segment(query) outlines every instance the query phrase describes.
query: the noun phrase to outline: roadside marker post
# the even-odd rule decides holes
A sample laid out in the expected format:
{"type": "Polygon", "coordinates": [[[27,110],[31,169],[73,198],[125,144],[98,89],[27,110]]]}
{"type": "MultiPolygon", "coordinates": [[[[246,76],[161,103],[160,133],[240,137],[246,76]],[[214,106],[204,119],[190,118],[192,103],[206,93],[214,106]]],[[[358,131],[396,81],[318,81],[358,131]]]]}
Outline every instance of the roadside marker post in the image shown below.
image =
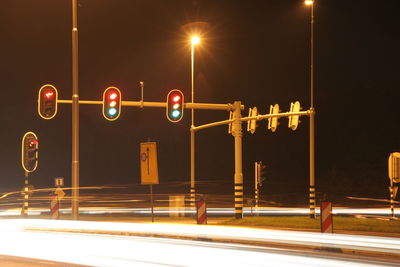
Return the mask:
{"type": "Polygon", "coordinates": [[[197,216],[197,224],[207,224],[207,212],[206,203],[204,199],[200,199],[200,200],[196,202],[197,216]]]}
{"type": "Polygon", "coordinates": [[[321,207],[320,211],[321,217],[321,233],[333,233],[333,229],[332,210],[332,203],[330,202],[321,202],[321,207]]]}
{"type": "Polygon", "coordinates": [[[59,203],[58,194],[54,193],[55,194],[50,195],[50,211],[51,219],[59,219],[59,203]]]}

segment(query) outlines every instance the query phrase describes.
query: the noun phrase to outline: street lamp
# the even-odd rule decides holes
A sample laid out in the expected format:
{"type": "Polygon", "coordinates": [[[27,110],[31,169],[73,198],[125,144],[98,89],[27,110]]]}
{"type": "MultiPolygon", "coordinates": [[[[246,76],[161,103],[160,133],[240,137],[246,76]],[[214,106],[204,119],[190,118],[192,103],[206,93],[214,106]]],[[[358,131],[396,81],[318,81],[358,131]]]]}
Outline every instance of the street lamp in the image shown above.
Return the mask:
{"type": "Polygon", "coordinates": [[[310,182],[309,193],[310,215],[311,218],[316,218],[315,209],[315,134],[314,136],[315,128],[315,121],[314,94],[314,4],[314,0],[305,0],[305,4],[311,8],[310,12],[311,16],[310,21],[310,112],[310,154],[310,182]]]}
{"type": "MultiPolygon", "coordinates": [[[[191,173],[190,194],[190,203],[191,207],[194,207],[195,201],[195,131],[193,130],[194,124],[194,109],[192,109],[191,112],[191,118],[192,116],[191,125],[190,135],[191,145],[191,173]]],[[[194,60],[195,46],[199,44],[200,42],[200,37],[195,35],[191,37],[191,102],[194,103],[194,60]]]]}

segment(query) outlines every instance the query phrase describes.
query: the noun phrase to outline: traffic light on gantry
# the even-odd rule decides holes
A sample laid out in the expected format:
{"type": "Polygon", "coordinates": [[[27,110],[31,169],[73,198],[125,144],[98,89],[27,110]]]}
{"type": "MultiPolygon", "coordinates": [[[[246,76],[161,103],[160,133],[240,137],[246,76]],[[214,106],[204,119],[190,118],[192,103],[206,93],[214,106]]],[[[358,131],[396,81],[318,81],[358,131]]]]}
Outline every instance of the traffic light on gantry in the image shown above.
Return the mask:
{"type": "Polygon", "coordinates": [[[58,94],[57,90],[53,85],[47,84],[43,86],[42,86],[39,91],[38,106],[38,112],[41,117],[45,119],[51,119],[56,115],[57,111],[57,104],[58,94]]]}
{"type": "Polygon", "coordinates": [[[173,122],[177,122],[181,120],[183,116],[184,106],[184,97],[183,93],[179,90],[177,89],[173,89],[168,93],[167,98],[167,105],[166,114],[169,121],[173,122]]]}
{"type": "Polygon", "coordinates": [[[38,162],[38,139],[36,135],[32,132],[28,132],[23,136],[22,143],[22,166],[25,171],[29,173],[29,172],[33,172],[37,168],[38,162]]]}
{"type": "Polygon", "coordinates": [[[121,108],[121,93],[119,89],[115,87],[109,87],[104,91],[103,96],[103,115],[107,120],[112,121],[116,120],[120,116],[121,108]]]}

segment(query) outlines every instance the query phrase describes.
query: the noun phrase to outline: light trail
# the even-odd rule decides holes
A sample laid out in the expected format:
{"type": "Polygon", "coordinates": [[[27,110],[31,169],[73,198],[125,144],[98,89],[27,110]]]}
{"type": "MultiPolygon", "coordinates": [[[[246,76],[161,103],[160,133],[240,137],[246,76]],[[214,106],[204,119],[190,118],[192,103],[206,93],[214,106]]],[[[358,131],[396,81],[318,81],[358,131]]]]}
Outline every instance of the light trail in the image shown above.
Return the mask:
{"type": "MultiPolygon", "coordinates": [[[[248,216],[257,215],[265,216],[270,215],[309,215],[309,208],[301,208],[261,207],[257,209],[244,208],[244,214],[248,216]]],[[[138,214],[147,215],[151,214],[150,208],[136,208],[114,207],[80,207],[80,214],[108,214],[112,213],[119,214],[138,214]]],[[[333,208],[332,213],[335,215],[378,215],[391,217],[391,212],[389,208],[349,208],[343,207],[341,208],[333,208]]],[[[195,211],[189,208],[185,209],[170,209],[163,207],[154,207],[154,214],[167,215],[172,213],[189,214],[195,214],[195,211]]],[[[211,216],[234,216],[234,208],[207,208],[207,214],[211,216]]],[[[15,209],[0,209],[0,216],[11,216],[20,215],[21,210],[19,208],[15,209]]],[[[48,213],[50,209],[30,208],[29,211],[29,215],[39,215],[42,213],[48,213]]],[[[70,214],[71,210],[66,208],[61,210],[61,214],[70,214]]],[[[319,215],[319,209],[317,209],[315,214],[319,215]]],[[[140,200],[131,200],[131,202],[136,202],[140,200]]]]}
{"type": "MultiPolygon", "coordinates": [[[[375,247],[394,245],[394,238],[373,238],[369,237],[359,238],[352,236],[337,235],[337,238],[332,238],[336,235],[307,234],[295,232],[275,231],[230,227],[190,226],[186,225],[113,223],[73,221],[27,220],[1,220],[0,225],[0,233],[4,242],[0,242],[0,254],[44,260],[78,264],[89,266],[229,266],[371,266],[384,266],[382,262],[371,262],[355,259],[341,259],[325,255],[323,257],[303,256],[288,250],[246,245],[204,242],[163,238],[149,238],[121,235],[94,234],[93,231],[115,231],[121,233],[133,232],[175,234],[207,238],[218,237],[241,238],[263,240],[276,239],[301,241],[305,238],[309,240],[316,239],[318,244],[325,244],[324,240],[330,240],[326,243],[334,243],[333,240],[342,241],[348,239],[359,246],[358,242],[371,243],[375,247]],[[90,231],[91,234],[55,232],[49,230],[71,230],[90,231]],[[29,231],[34,227],[37,231],[29,231]]],[[[398,252],[400,244],[393,248],[398,252]]]]}

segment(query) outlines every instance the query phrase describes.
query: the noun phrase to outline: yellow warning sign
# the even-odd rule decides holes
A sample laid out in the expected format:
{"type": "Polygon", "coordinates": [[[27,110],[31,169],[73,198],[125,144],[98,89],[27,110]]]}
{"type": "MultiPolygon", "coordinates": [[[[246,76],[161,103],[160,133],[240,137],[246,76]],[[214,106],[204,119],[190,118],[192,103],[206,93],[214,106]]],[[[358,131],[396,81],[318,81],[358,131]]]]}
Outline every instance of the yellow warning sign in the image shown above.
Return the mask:
{"type": "Polygon", "coordinates": [[[146,142],[144,143],[140,143],[140,155],[141,177],[141,184],[157,184],[159,183],[158,172],[157,157],[157,153],[156,142],[146,142]]]}

